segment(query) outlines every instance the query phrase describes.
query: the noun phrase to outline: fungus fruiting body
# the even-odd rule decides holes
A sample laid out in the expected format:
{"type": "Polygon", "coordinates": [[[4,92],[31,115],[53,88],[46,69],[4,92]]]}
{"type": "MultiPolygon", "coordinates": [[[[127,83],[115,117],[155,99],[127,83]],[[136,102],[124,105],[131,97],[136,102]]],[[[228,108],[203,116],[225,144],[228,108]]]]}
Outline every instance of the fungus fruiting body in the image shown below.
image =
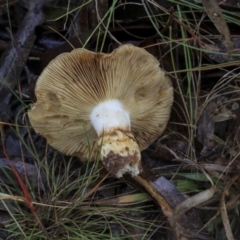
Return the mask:
{"type": "Polygon", "coordinates": [[[31,124],[37,133],[43,135],[51,146],[68,155],[78,156],[83,160],[89,160],[94,161],[100,150],[100,157],[107,170],[114,176],[120,177],[127,172],[136,177],[141,171],[141,158],[140,151],[146,148],[162,134],[168,121],[173,100],[173,89],[170,80],[159,66],[159,62],[153,56],[143,49],[130,45],[123,45],[109,54],[91,52],[84,49],[76,49],[69,53],[63,53],[50,62],[38,79],[35,90],[37,101],[28,113],[31,124]]]}

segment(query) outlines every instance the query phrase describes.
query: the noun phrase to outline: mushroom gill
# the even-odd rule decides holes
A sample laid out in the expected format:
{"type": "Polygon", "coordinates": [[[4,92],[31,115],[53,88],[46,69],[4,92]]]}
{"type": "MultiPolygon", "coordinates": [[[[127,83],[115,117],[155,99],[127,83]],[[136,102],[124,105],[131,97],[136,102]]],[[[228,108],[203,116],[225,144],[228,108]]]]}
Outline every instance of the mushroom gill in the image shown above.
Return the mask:
{"type": "Polygon", "coordinates": [[[128,44],[121,46],[109,54],[91,52],[85,49],[76,49],[69,53],[63,53],[49,63],[37,80],[35,91],[37,101],[28,113],[31,124],[37,133],[43,135],[51,146],[66,154],[77,156],[84,160],[94,161],[100,149],[101,160],[109,172],[116,177],[121,177],[126,171],[135,176],[141,172],[141,158],[140,151],[146,148],[161,135],[165,128],[169,119],[173,97],[173,89],[170,80],[159,66],[159,62],[153,56],[143,49],[128,44]]]}

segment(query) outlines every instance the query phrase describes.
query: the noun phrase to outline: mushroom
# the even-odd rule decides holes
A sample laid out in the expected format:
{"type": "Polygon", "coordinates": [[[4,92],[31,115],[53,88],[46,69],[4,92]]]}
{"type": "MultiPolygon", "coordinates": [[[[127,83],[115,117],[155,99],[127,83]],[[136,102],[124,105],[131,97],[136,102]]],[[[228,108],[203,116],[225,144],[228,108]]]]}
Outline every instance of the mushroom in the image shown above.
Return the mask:
{"type": "Polygon", "coordinates": [[[63,53],[50,62],[37,80],[35,91],[37,101],[28,112],[30,122],[36,132],[44,136],[52,147],[68,155],[76,156],[83,160],[94,161],[99,156],[108,171],[114,176],[119,178],[128,171],[133,177],[141,173],[141,156],[140,151],[145,149],[163,133],[169,119],[173,97],[173,90],[170,79],[159,66],[159,61],[145,50],[126,43],[109,54],[91,52],[85,49],[76,49],[69,53],[63,53]]]}

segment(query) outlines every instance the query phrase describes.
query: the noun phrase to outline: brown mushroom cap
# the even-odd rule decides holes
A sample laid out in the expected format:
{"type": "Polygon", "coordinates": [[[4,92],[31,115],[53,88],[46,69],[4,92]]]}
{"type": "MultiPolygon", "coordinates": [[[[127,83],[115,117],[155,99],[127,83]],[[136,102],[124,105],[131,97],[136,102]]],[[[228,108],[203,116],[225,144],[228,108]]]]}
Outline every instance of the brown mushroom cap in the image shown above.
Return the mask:
{"type": "Polygon", "coordinates": [[[122,45],[110,54],[98,53],[93,52],[83,49],[76,49],[69,53],[63,53],[49,63],[38,79],[35,90],[37,101],[32,107],[28,114],[31,124],[37,133],[43,135],[51,146],[68,155],[72,155],[77,156],[84,160],[94,160],[98,153],[98,136],[90,121],[90,115],[93,108],[101,102],[106,100],[113,99],[119,100],[130,114],[131,126],[131,131],[135,137],[141,151],[146,148],[161,135],[165,128],[169,119],[173,98],[173,90],[170,79],[166,76],[164,71],[159,66],[159,62],[153,56],[143,49],[130,45],[122,45]]]}

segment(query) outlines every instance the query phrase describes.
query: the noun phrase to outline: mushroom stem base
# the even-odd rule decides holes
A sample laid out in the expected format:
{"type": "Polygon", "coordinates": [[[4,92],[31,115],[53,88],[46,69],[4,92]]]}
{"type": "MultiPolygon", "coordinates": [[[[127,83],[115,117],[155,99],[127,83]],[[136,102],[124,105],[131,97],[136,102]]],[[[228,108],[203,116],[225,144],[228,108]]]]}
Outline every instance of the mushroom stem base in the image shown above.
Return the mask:
{"type": "Polygon", "coordinates": [[[106,134],[99,138],[98,143],[101,148],[101,158],[106,168],[110,174],[118,178],[122,177],[125,173],[129,172],[132,176],[136,176],[142,171],[141,162],[141,156],[139,148],[137,143],[133,135],[130,131],[115,130],[106,134]]]}

